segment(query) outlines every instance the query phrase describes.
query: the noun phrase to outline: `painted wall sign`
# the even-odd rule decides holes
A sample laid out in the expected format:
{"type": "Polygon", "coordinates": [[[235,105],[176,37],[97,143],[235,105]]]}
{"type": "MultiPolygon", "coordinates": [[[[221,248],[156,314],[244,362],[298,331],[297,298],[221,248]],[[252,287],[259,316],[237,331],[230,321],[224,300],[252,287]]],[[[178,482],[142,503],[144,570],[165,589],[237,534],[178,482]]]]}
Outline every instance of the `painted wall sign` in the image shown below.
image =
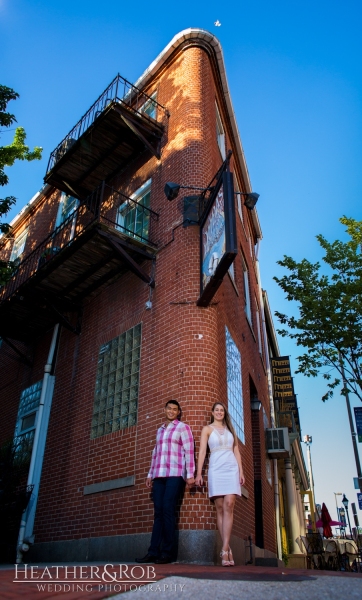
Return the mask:
{"type": "Polygon", "coordinates": [[[236,233],[234,192],[233,187],[233,175],[225,170],[219,179],[210,202],[210,206],[201,224],[200,233],[201,259],[201,274],[200,297],[197,303],[200,306],[207,306],[222,282],[223,278],[237,254],[236,233]]]}

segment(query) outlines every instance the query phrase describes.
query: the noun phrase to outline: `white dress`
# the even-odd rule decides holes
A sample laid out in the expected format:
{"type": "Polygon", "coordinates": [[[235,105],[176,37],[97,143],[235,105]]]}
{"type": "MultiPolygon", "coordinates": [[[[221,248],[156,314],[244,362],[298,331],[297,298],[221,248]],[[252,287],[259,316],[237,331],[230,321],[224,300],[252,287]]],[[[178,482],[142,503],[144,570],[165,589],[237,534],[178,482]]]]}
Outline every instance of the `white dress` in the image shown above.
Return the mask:
{"type": "Polygon", "coordinates": [[[226,427],[222,435],[211,425],[213,430],[209,437],[208,444],[210,449],[210,453],[208,475],[208,487],[209,497],[222,496],[229,494],[241,495],[241,489],[239,475],[239,467],[233,451],[233,445],[234,441],[233,436],[226,427]]]}

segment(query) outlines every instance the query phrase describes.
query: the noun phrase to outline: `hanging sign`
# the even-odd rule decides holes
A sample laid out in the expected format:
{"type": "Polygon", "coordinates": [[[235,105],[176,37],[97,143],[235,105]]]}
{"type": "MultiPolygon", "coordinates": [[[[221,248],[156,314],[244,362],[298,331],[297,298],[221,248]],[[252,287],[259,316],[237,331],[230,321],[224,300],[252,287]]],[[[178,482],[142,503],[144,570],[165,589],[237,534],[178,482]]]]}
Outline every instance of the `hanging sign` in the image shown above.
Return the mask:
{"type": "Polygon", "coordinates": [[[339,520],[342,524],[343,522],[343,526],[346,527],[346,520],[345,509],[341,507],[341,508],[338,509],[339,515],[339,520]]]}
{"type": "Polygon", "coordinates": [[[233,177],[231,173],[225,170],[219,179],[209,203],[209,207],[201,222],[200,233],[201,267],[200,297],[197,302],[197,306],[208,306],[234,259],[237,253],[235,209],[233,182],[233,177]]]}

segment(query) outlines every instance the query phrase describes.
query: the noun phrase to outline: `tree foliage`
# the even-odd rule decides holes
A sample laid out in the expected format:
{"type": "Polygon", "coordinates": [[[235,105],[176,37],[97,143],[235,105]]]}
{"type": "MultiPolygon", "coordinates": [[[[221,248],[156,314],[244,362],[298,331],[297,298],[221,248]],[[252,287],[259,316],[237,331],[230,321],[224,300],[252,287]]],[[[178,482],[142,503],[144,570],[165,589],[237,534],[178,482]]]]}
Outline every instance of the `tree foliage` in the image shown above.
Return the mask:
{"type": "MultiPolygon", "coordinates": [[[[42,155],[42,148],[36,146],[31,152],[26,143],[26,134],[23,127],[17,127],[11,144],[4,146],[0,146],[0,186],[4,186],[8,184],[9,180],[8,176],[5,172],[5,167],[11,167],[16,160],[24,160],[29,161],[36,160],[40,160],[42,155]]],[[[12,89],[6,86],[0,85],[0,127],[10,128],[16,121],[15,115],[7,111],[7,106],[10,101],[18,98],[19,94],[12,89]]],[[[16,201],[15,196],[8,196],[4,198],[0,198],[0,233],[6,234],[11,230],[10,225],[2,220],[7,214],[16,201]]],[[[0,260],[0,281],[1,285],[11,274],[12,270],[6,262],[0,260]]]]}
{"type": "Polygon", "coordinates": [[[328,390],[322,397],[323,402],[333,396],[333,390],[343,382],[342,395],[352,391],[362,402],[362,256],[361,252],[362,236],[362,221],[357,221],[351,218],[343,217],[339,221],[345,225],[350,239],[346,242],[336,241],[329,243],[322,235],[318,235],[317,239],[325,254],[322,259],[329,269],[322,269],[320,263],[312,263],[306,259],[298,262],[287,256],[277,263],[290,272],[281,278],[273,277],[286,294],[287,301],[297,301],[299,314],[295,317],[276,312],[277,319],[288,328],[277,331],[282,337],[289,337],[305,350],[304,354],[298,356],[299,366],[296,372],[314,378],[321,372],[326,381],[328,390]],[[337,376],[332,378],[332,371],[337,372],[337,376]]]}

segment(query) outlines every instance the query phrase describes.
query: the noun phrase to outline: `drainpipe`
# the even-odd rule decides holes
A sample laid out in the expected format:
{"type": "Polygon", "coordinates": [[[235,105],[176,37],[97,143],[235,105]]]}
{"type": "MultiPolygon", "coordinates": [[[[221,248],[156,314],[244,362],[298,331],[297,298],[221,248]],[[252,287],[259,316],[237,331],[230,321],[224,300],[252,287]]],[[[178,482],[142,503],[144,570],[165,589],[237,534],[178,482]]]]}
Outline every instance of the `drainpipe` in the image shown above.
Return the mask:
{"type": "Polygon", "coordinates": [[[34,438],[30,465],[27,482],[27,486],[34,486],[31,498],[28,507],[24,510],[20,526],[18,539],[16,563],[22,563],[23,552],[28,550],[28,546],[24,544],[24,540],[29,518],[30,506],[32,510],[32,517],[31,530],[32,528],[34,519],[44,453],[45,448],[46,432],[48,425],[51,401],[52,399],[52,378],[51,374],[53,367],[60,330],[59,323],[54,328],[47,361],[44,368],[44,374],[37,418],[37,423],[34,438]],[[50,391],[50,398],[47,397],[50,391]],[[44,415],[44,408],[47,409],[44,415]],[[47,406],[44,405],[47,400],[47,406]]]}
{"type": "MultiPolygon", "coordinates": [[[[271,427],[275,429],[275,417],[274,402],[272,390],[271,370],[267,345],[267,337],[262,289],[258,255],[259,255],[260,239],[258,237],[255,255],[256,257],[256,269],[259,292],[259,297],[261,321],[265,355],[265,359],[267,376],[269,396],[271,420],[271,427]]],[[[273,459],[274,485],[274,505],[276,529],[278,559],[282,560],[282,549],[280,525],[280,509],[279,492],[278,469],[277,459],[273,459]]]]}

